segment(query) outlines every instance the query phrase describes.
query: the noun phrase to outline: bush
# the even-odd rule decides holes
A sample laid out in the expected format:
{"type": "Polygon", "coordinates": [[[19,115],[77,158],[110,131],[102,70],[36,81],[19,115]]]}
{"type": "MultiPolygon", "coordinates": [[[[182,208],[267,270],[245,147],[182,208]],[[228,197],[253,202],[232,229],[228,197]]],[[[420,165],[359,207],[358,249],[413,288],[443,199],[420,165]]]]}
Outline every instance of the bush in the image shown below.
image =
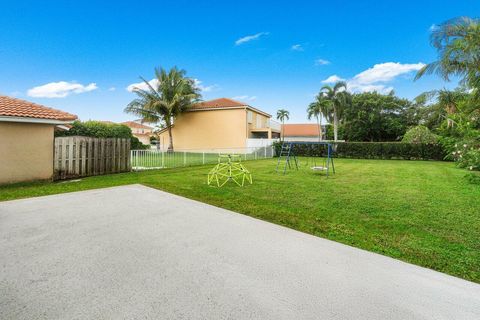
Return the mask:
{"type": "Polygon", "coordinates": [[[427,127],[420,125],[419,125],[408,130],[405,134],[402,140],[402,142],[407,143],[419,143],[434,144],[438,143],[438,136],[430,131],[427,127]]]}
{"type": "Polygon", "coordinates": [[[150,147],[142,144],[137,138],[133,136],[131,130],[128,126],[120,124],[110,123],[106,123],[98,121],[90,121],[82,122],[77,120],[73,122],[72,127],[67,131],[56,131],[54,136],[83,136],[101,138],[127,138],[131,139],[131,149],[145,149],[150,147]]]}
{"type": "MultiPolygon", "coordinates": [[[[337,142],[334,157],[339,158],[375,159],[393,159],[416,160],[445,160],[446,153],[440,144],[409,143],[393,142],[337,142]]],[[[296,156],[326,156],[327,147],[323,145],[307,144],[299,144],[294,147],[296,156]]],[[[281,147],[281,143],[275,143],[276,154],[279,154],[281,147]]]]}
{"type": "Polygon", "coordinates": [[[455,144],[455,151],[452,152],[452,156],[459,167],[467,169],[471,171],[476,170],[476,171],[480,170],[480,143],[476,143],[475,141],[466,141],[462,143],[455,144]]]}

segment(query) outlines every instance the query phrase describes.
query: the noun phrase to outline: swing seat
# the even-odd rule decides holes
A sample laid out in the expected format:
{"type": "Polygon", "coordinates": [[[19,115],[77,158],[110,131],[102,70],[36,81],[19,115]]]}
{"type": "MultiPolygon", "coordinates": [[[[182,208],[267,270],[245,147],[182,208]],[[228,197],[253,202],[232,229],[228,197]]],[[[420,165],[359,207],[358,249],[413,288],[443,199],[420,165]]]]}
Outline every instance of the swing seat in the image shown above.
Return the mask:
{"type": "Polygon", "coordinates": [[[315,166],[310,168],[313,170],[316,171],[322,171],[327,170],[327,168],[323,166],[315,166]]]}

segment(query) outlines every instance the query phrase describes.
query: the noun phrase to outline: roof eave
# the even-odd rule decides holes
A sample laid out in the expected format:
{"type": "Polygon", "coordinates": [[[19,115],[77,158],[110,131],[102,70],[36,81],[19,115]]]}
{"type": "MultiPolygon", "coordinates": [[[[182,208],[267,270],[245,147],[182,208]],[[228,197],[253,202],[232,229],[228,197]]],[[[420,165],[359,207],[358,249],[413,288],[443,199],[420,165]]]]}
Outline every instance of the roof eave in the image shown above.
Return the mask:
{"type": "Polygon", "coordinates": [[[10,116],[0,116],[0,122],[9,122],[28,123],[49,124],[55,125],[70,124],[76,119],[70,120],[49,119],[41,118],[22,117],[10,116]]]}

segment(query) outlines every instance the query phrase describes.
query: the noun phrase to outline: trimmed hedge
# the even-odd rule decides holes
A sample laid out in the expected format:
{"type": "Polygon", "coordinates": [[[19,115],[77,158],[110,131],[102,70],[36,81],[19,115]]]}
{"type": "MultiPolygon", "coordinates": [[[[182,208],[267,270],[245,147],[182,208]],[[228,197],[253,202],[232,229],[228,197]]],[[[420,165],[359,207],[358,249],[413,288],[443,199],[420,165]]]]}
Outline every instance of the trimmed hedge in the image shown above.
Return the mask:
{"type": "MultiPolygon", "coordinates": [[[[339,158],[375,159],[392,159],[415,160],[445,160],[446,152],[440,144],[421,144],[394,142],[337,142],[334,157],[339,158]]],[[[296,156],[326,156],[326,146],[322,145],[308,144],[299,144],[294,146],[296,156]]],[[[279,154],[281,147],[281,142],[274,144],[277,154],[279,154]]]]}

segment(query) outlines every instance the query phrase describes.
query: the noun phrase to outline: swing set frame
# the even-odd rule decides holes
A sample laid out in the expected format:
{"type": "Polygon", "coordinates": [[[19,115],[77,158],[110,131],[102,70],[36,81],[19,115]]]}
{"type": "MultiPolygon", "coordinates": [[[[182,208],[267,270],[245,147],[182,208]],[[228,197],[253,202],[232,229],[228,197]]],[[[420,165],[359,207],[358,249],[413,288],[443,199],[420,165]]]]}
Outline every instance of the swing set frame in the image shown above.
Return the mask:
{"type": "Polygon", "coordinates": [[[325,171],[328,178],[330,171],[330,166],[334,175],[335,173],[335,168],[334,164],[333,155],[335,147],[335,143],[331,142],[323,141],[316,142],[300,141],[283,141],[276,168],[277,173],[283,158],[285,162],[283,170],[283,174],[285,174],[288,166],[290,170],[294,166],[298,171],[298,161],[295,152],[295,146],[300,145],[322,145],[327,147],[327,155],[324,166],[318,166],[311,167],[312,170],[316,170],[325,171]],[[293,165],[291,164],[293,160],[293,165]]]}

